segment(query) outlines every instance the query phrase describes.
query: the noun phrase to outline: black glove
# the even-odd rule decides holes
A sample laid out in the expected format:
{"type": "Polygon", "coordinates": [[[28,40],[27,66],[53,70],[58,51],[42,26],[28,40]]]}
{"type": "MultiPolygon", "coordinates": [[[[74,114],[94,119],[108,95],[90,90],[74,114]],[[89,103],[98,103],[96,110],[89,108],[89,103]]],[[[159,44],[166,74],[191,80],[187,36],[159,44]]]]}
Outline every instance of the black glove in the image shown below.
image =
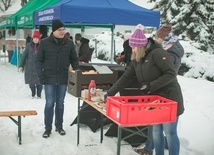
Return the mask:
{"type": "Polygon", "coordinates": [[[108,95],[109,97],[110,95],[108,93],[104,95],[104,103],[106,103],[108,95]]]}
{"type": "Polygon", "coordinates": [[[143,84],[141,88],[139,89],[145,94],[149,94],[150,92],[150,88],[149,84],[143,84]]]}

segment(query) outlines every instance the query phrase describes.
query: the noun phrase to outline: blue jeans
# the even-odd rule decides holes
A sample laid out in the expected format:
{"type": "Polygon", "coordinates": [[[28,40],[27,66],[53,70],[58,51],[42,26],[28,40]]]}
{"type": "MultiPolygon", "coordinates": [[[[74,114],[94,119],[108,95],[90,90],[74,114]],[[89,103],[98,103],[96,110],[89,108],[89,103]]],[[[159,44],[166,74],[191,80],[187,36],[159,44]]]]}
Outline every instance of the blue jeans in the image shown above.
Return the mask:
{"type": "Polygon", "coordinates": [[[169,151],[169,155],[179,155],[180,147],[180,142],[177,134],[177,130],[178,118],[178,116],[176,122],[171,123],[167,123],[155,125],[153,127],[153,141],[156,154],[157,155],[164,155],[164,151],[165,143],[163,131],[165,133],[167,141],[169,151]]]}
{"type": "MultiPolygon", "coordinates": [[[[148,135],[152,134],[152,126],[148,126],[148,132],[147,130],[148,134],[147,132],[148,137],[146,142],[145,143],[145,149],[148,151],[152,151],[154,149],[153,136],[151,137],[148,135]]],[[[167,147],[168,149],[168,145],[167,142],[166,137],[164,137],[165,145],[164,144],[165,148],[167,147]]]]}
{"type": "Polygon", "coordinates": [[[153,127],[152,126],[148,126],[148,132],[147,130],[148,134],[147,133],[148,137],[147,140],[145,144],[145,148],[148,152],[149,151],[154,149],[153,139],[149,139],[154,137],[152,136],[153,137],[149,137],[150,134],[152,134],[152,129],[153,127]]]}
{"type": "Polygon", "coordinates": [[[61,85],[46,85],[44,86],[46,102],[44,112],[45,119],[44,117],[45,127],[45,129],[52,129],[52,125],[54,113],[54,105],[55,107],[55,125],[57,129],[60,128],[62,128],[63,121],[64,107],[64,100],[67,88],[67,85],[65,84],[61,85]]]}

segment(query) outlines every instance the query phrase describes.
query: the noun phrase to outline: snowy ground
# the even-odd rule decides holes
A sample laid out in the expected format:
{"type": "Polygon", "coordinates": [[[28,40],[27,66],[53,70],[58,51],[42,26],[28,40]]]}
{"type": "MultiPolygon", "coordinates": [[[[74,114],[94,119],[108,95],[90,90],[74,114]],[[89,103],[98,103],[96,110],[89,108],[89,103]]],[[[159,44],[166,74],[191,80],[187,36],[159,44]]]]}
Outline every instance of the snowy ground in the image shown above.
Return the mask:
{"type": "MultiPolygon", "coordinates": [[[[31,99],[30,95],[30,91],[27,85],[24,84],[24,74],[17,71],[16,67],[6,63],[6,66],[3,61],[0,61],[0,111],[9,110],[18,110],[35,109],[39,115],[22,118],[22,145],[18,145],[17,134],[17,126],[8,118],[0,118],[0,155],[60,155],[58,154],[67,155],[85,155],[89,154],[98,155],[112,155],[116,154],[116,149],[117,139],[104,136],[104,140],[102,144],[99,143],[100,134],[99,130],[94,134],[88,127],[82,126],[80,132],[80,145],[77,147],[77,125],[70,126],[71,123],[77,115],[77,99],[68,93],[65,100],[64,128],[67,133],[65,136],[61,136],[57,133],[53,131],[51,137],[47,139],[42,138],[42,134],[44,130],[43,119],[43,111],[45,102],[44,97],[44,91],[42,95],[42,99],[31,99]]],[[[178,78],[182,88],[186,109],[184,114],[180,118],[178,129],[181,145],[181,155],[212,155],[214,151],[214,136],[213,132],[214,128],[214,106],[213,102],[214,90],[214,83],[203,80],[198,80],[179,76],[178,78]]],[[[132,155],[136,154],[132,149],[130,145],[123,145],[121,148],[121,155],[132,155]]],[[[108,128],[106,125],[104,133],[108,128]]]]}

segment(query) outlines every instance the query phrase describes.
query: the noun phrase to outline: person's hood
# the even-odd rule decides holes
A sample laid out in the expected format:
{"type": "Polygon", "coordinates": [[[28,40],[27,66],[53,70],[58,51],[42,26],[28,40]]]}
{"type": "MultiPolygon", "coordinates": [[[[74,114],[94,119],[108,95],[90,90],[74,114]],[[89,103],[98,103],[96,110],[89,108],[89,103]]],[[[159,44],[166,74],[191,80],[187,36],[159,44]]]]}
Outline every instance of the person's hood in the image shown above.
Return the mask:
{"type": "Polygon", "coordinates": [[[82,44],[87,43],[89,43],[89,39],[87,39],[83,37],[82,37],[80,41],[82,44]]]}
{"type": "Polygon", "coordinates": [[[148,38],[148,42],[146,46],[146,51],[148,52],[156,48],[161,48],[162,50],[162,46],[154,40],[152,38],[148,38]]]}
{"type": "Polygon", "coordinates": [[[180,43],[179,41],[176,41],[171,47],[166,50],[170,53],[172,53],[176,55],[180,58],[183,57],[184,53],[184,49],[180,43]]]}

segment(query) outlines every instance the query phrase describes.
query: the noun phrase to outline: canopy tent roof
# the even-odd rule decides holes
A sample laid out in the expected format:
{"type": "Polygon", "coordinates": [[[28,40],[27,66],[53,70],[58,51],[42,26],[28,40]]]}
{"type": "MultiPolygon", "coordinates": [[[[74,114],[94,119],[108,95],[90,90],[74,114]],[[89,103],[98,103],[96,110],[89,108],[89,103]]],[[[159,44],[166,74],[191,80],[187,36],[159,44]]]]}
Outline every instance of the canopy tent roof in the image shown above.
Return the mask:
{"type": "Polygon", "coordinates": [[[37,0],[37,4],[33,6],[31,7],[33,8],[30,8],[23,13],[17,15],[17,26],[18,28],[23,27],[30,26],[30,27],[34,26],[34,19],[33,21],[34,15],[34,11],[36,10],[43,9],[56,3],[60,1],[61,0],[46,0],[44,3],[44,0],[37,0]]]}
{"type": "Polygon", "coordinates": [[[60,19],[64,24],[69,25],[81,25],[79,24],[93,25],[136,25],[140,23],[147,26],[159,27],[160,21],[160,13],[158,12],[149,10],[136,5],[132,3],[127,0],[61,0],[61,1],[52,6],[45,8],[47,9],[39,10],[34,12],[34,25],[50,25],[53,19],[60,19]]]}
{"type": "Polygon", "coordinates": [[[8,18],[0,22],[0,28],[10,27],[14,27],[16,24],[15,19],[16,15],[21,13],[25,11],[31,6],[35,5],[36,1],[37,0],[30,0],[30,1],[26,3],[23,7],[14,14],[12,15],[8,18]]]}
{"type": "Polygon", "coordinates": [[[34,26],[33,21],[34,23],[33,17],[34,19],[33,12],[36,10],[43,9],[60,1],[61,0],[46,0],[44,3],[44,0],[31,0],[27,3],[19,10],[14,14],[7,19],[5,20],[0,23],[0,28],[16,27],[17,28],[24,27],[28,26],[32,28],[34,26]]]}

